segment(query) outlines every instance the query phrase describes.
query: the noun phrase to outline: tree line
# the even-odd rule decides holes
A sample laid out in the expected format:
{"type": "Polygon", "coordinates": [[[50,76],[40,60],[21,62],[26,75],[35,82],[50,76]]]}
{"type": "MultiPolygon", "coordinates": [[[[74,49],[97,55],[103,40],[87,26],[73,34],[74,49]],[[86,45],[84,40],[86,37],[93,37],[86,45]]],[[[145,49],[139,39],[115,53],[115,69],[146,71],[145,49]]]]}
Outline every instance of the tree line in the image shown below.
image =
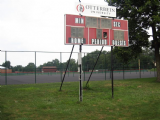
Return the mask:
{"type": "MultiPolygon", "coordinates": [[[[141,69],[150,69],[154,68],[155,58],[153,50],[147,49],[149,48],[143,49],[143,50],[141,54],[139,54],[139,56],[133,59],[128,59],[131,57],[124,54],[124,56],[123,57],[119,57],[119,55],[121,52],[121,54],[123,53],[122,51],[117,51],[118,47],[115,47],[113,50],[113,62],[114,70],[130,69],[137,69],[139,68],[139,64],[138,61],[140,60],[141,69]]],[[[82,56],[82,69],[83,71],[87,71],[92,70],[96,62],[98,55],[101,52],[98,50],[96,50],[90,53],[85,53],[83,58],[82,56]]],[[[102,52],[95,67],[95,70],[103,71],[106,70],[110,70],[111,68],[111,52],[109,51],[102,51],[102,52]]],[[[35,70],[35,63],[28,63],[28,65],[26,66],[19,65],[15,66],[12,66],[10,61],[6,61],[6,62],[1,65],[3,66],[13,70],[13,72],[17,71],[22,72],[34,72],[35,70]]],[[[39,72],[41,72],[43,67],[46,66],[56,66],[58,71],[65,71],[68,61],[62,63],[58,60],[60,59],[54,59],[36,67],[36,71],[39,72]]],[[[78,65],[77,60],[71,58],[67,71],[78,71],[78,65]]]]}

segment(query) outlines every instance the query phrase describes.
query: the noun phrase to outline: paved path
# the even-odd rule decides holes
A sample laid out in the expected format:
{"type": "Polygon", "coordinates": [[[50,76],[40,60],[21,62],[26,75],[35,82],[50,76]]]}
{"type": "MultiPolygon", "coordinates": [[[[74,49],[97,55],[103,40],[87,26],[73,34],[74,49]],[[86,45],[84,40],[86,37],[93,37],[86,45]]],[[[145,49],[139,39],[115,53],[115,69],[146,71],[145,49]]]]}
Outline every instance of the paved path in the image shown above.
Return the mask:
{"type": "MultiPolygon", "coordinates": [[[[6,81],[8,85],[15,84],[34,84],[35,82],[38,83],[46,83],[61,82],[61,75],[59,74],[48,74],[44,75],[38,74],[36,76],[36,82],[35,79],[35,75],[33,74],[31,75],[21,75],[7,76],[7,80],[5,77],[6,76],[0,76],[0,85],[5,85],[5,83],[6,81]]],[[[79,80],[79,74],[75,73],[77,74],[70,73],[69,75],[67,72],[64,82],[80,81],[79,80]]],[[[140,76],[139,72],[125,72],[124,79],[140,78],[140,76]]],[[[105,80],[105,73],[96,73],[92,74],[90,81],[97,80],[105,80]]],[[[154,77],[157,75],[153,72],[141,72],[141,78],[147,78],[154,77]]],[[[114,80],[122,80],[123,78],[123,72],[115,72],[114,75],[114,80]]],[[[90,74],[83,74],[82,77],[83,80],[87,81],[89,77],[90,74]]],[[[106,80],[110,80],[110,73],[107,73],[106,76],[106,80]]]]}

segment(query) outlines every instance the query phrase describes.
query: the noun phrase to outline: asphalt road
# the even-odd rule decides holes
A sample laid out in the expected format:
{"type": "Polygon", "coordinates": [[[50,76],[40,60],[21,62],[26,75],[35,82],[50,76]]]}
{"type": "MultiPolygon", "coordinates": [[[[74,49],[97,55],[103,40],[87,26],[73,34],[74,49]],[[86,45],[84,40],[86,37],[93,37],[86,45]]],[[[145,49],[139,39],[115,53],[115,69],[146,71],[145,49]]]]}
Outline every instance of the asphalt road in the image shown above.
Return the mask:
{"type": "MultiPolygon", "coordinates": [[[[46,83],[61,82],[62,77],[63,79],[63,74],[62,76],[59,74],[37,74],[36,76],[33,74],[30,74],[26,75],[8,75],[7,77],[3,76],[0,76],[0,85],[5,85],[5,84],[9,85],[16,84],[29,84],[42,83],[46,83]]],[[[106,77],[105,78],[105,73],[95,73],[93,74],[92,75],[90,81],[101,80],[111,80],[110,77],[110,73],[106,73],[106,77]]],[[[64,82],[68,82],[79,81],[79,75],[78,73],[74,74],[72,73],[68,74],[67,72],[65,79],[64,78],[64,82]]],[[[140,73],[138,72],[125,72],[124,75],[124,79],[140,78],[140,73]]],[[[152,72],[141,72],[141,78],[146,78],[155,77],[156,75],[156,73],[152,72]]],[[[114,78],[114,80],[123,80],[123,72],[114,72],[113,76],[114,78]]],[[[87,81],[89,77],[90,74],[84,74],[83,72],[82,79],[83,80],[87,81]]]]}

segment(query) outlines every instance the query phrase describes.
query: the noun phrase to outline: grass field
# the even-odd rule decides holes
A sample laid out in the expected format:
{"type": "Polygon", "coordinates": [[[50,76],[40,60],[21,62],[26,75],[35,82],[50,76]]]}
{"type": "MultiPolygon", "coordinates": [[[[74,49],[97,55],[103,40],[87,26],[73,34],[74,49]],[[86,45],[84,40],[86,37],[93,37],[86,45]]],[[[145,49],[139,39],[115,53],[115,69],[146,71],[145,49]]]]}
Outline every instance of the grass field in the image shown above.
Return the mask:
{"type": "Polygon", "coordinates": [[[156,78],[147,78],[143,79],[116,80],[114,80],[114,99],[111,98],[111,81],[91,81],[89,85],[90,89],[83,89],[83,102],[79,102],[79,82],[66,82],[63,84],[62,91],[59,91],[60,83],[36,84],[14,85],[0,86],[0,120],[100,120],[134,120],[160,120],[160,83],[156,83],[156,78]]]}
{"type": "Polygon", "coordinates": [[[151,71],[157,71],[157,69],[156,68],[152,68],[152,69],[149,70],[151,71]]]}

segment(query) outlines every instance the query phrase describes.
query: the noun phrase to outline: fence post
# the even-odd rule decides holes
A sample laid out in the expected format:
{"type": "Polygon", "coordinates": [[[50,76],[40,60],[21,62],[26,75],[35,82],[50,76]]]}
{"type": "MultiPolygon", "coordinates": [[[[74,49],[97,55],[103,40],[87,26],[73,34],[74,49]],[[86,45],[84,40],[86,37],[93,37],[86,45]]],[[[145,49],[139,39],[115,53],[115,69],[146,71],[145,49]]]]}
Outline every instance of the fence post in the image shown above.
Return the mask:
{"type": "MultiPolygon", "coordinates": [[[[5,65],[5,85],[7,85],[7,66],[5,65]]],[[[7,62],[7,51],[5,51],[5,64],[7,62]]]]}
{"type": "Polygon", "coordinates": [[[62,53],[60,51],[60,77],[62,83],[62,53]]]}
{"type": "Polygon", "coordinates": [[[138,59],[139,71],[139,75],[141,79],[141,70],[140,59],[138,59]]]}
{"type": "Polygon", "coordinates": [[[123,81],[125,79],[124,76],[124,60],[123,63],[123,81]]]}
{"type": "Polygon", "coordinates": [[[111,46],[111,75],[112,87],[112,98],[114,98],[114,88],[113,75],[113,46],[111,46]]]}
{"type": "Polygon", "coordinates": [[[36,51],[35,53],[35,85],[36,83],[36,51]]]}

